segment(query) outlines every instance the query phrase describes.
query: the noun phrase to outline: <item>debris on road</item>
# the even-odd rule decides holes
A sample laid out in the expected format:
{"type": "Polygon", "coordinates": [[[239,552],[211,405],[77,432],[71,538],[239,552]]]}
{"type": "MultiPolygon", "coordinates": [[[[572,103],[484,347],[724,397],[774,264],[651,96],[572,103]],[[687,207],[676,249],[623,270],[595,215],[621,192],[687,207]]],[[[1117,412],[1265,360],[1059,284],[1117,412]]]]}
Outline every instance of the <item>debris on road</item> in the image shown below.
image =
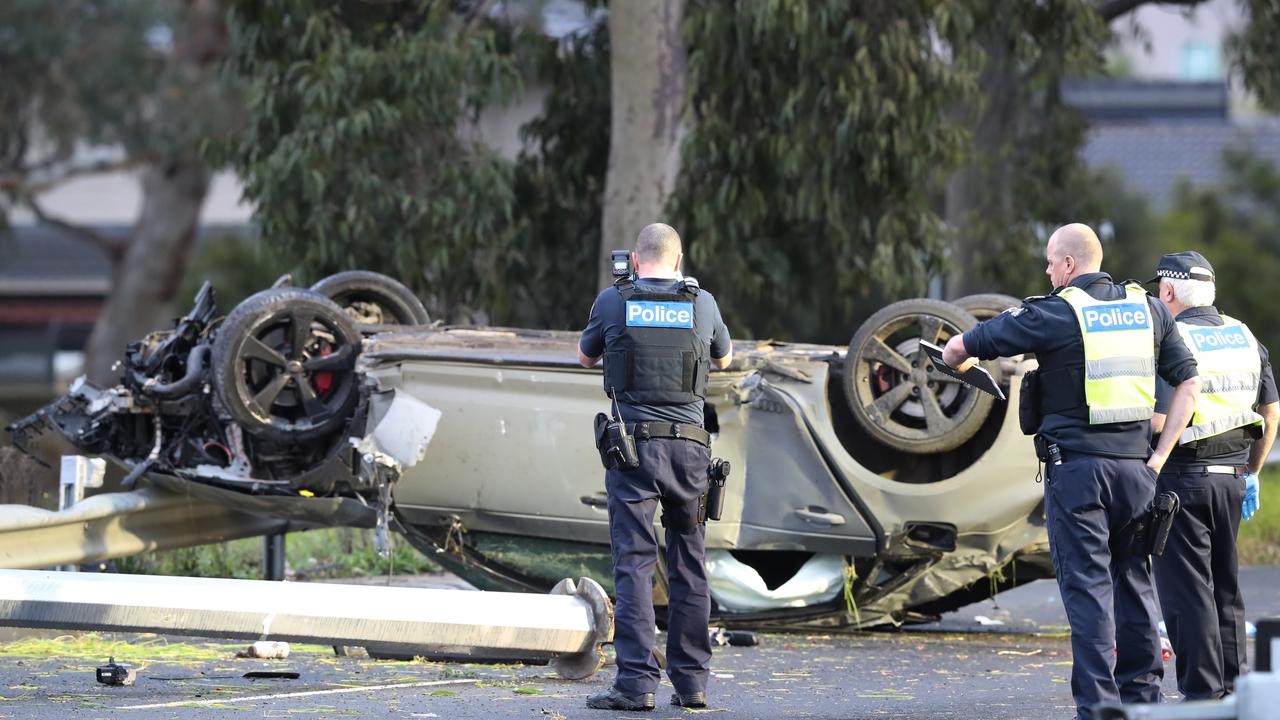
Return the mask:
{"type": "Polygon", "coordinates": [[[137,669],[115,663],[114,657],[110,657],[107,665],[96,667],[96,679],[98,683],[110,686],[131,686],[136,681],[137,669]]]}
{"type": "Polygon", "coordinates": [[[290,651],[289,642],[275,641],[258,641],[253,643],[246,649],[236,653],[236,658],[281,659],[288,658],[290,651]]]}
{"type": "Polygon", "coordinates": [[[245,679],[286,679],[295,680],[300,678],[300,673],[295,671],[252,671],[242,674],[245,679]]]}

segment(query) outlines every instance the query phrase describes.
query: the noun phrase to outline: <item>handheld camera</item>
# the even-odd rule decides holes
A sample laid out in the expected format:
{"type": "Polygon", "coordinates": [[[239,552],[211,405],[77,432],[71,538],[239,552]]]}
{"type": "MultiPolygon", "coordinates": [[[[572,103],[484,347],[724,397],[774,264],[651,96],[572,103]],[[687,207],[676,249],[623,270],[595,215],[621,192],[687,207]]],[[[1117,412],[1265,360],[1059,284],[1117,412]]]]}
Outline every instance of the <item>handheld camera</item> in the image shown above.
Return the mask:
{"type": "Polygon", "coordinates": [[[633,278],[634,270],[630,251],[624,250],[613,250],[611,253],[611,272],[615,281],[625,278],[633,278]]]}

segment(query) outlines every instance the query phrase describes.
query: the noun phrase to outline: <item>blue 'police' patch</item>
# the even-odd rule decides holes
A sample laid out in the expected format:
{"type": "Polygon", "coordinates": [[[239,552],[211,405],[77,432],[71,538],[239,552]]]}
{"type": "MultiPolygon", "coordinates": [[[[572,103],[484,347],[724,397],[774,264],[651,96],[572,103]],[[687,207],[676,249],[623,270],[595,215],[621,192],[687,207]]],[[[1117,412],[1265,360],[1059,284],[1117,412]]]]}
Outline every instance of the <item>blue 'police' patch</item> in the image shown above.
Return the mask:
{"type": "Polygon", "coordinates": [[[1245,348],[1249,346],[1248,338],[1242,328],[1238,327],[1204,327],[1190,330],[1189,334],[1197,351],[1207,351],[1245,348]]]}
{"type": "Polygon", "coordinates": [[[1120,303],[1086,307],[1083,312],[1085,331],[1090,332],[1098,332],[1145,329],[1150,327],[1149,307],[1145,304],[1129,303],[1120,303]]]}
{"type": "Polygon", "coordinates": [[[679,302],[639,301],[627,301],[626,306],[626,325],[636,327],[693,328],[693,311],[691,303],[679,302]]]}

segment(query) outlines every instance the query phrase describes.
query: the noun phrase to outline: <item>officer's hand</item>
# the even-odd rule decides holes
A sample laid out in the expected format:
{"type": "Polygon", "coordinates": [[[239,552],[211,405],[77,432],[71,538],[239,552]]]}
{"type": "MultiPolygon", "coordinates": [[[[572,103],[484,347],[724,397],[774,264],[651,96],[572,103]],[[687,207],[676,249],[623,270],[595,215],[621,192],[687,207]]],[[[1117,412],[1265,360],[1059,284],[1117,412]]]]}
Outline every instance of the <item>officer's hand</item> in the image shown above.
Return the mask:
{"type": "Polygon", "coordinates": [[[1242,520],[1249,521],[1260,507],[1260,495],[1259,476],[1254,473],[1248,473],[1244,476],[1246,487],[1245,495],[1242,506],[1242,520]]]}
{"type": "Polygon", "coordinates": [[[961,371],[966,370],[974,364],[977,360],[970,357],[964,344],[962,335],[956,335],[948,340],[943,349],[943,361],[948,365],[961,371]],[[967,362],[969,363],[966,367],[960,367],[967,362]]]}
{"type": "Polygon", "coordinates": [[[1146,463],[1147,467],[1153,470],[1158,476],[1162,470],[1163,466],[1167,460],[1167,457],[1154,452],[1153,452],[1146,463]]]}

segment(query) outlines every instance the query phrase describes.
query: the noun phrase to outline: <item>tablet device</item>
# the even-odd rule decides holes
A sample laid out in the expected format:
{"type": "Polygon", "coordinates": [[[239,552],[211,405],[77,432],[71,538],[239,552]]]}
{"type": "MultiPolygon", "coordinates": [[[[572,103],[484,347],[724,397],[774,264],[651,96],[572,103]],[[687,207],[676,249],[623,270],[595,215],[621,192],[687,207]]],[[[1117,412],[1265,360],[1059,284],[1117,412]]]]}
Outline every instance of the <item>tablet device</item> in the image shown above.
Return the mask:
{"type": "Polygon", "coordinates": [[[919,344],[932,363],[935,369],[964,383],[992,395],[1001,400],[1006,400],[1006,396],[987,370],[976,364],[964,372],[960,372],[943,361],[943,348],[927,341],[921,340],[919,344]]]}

